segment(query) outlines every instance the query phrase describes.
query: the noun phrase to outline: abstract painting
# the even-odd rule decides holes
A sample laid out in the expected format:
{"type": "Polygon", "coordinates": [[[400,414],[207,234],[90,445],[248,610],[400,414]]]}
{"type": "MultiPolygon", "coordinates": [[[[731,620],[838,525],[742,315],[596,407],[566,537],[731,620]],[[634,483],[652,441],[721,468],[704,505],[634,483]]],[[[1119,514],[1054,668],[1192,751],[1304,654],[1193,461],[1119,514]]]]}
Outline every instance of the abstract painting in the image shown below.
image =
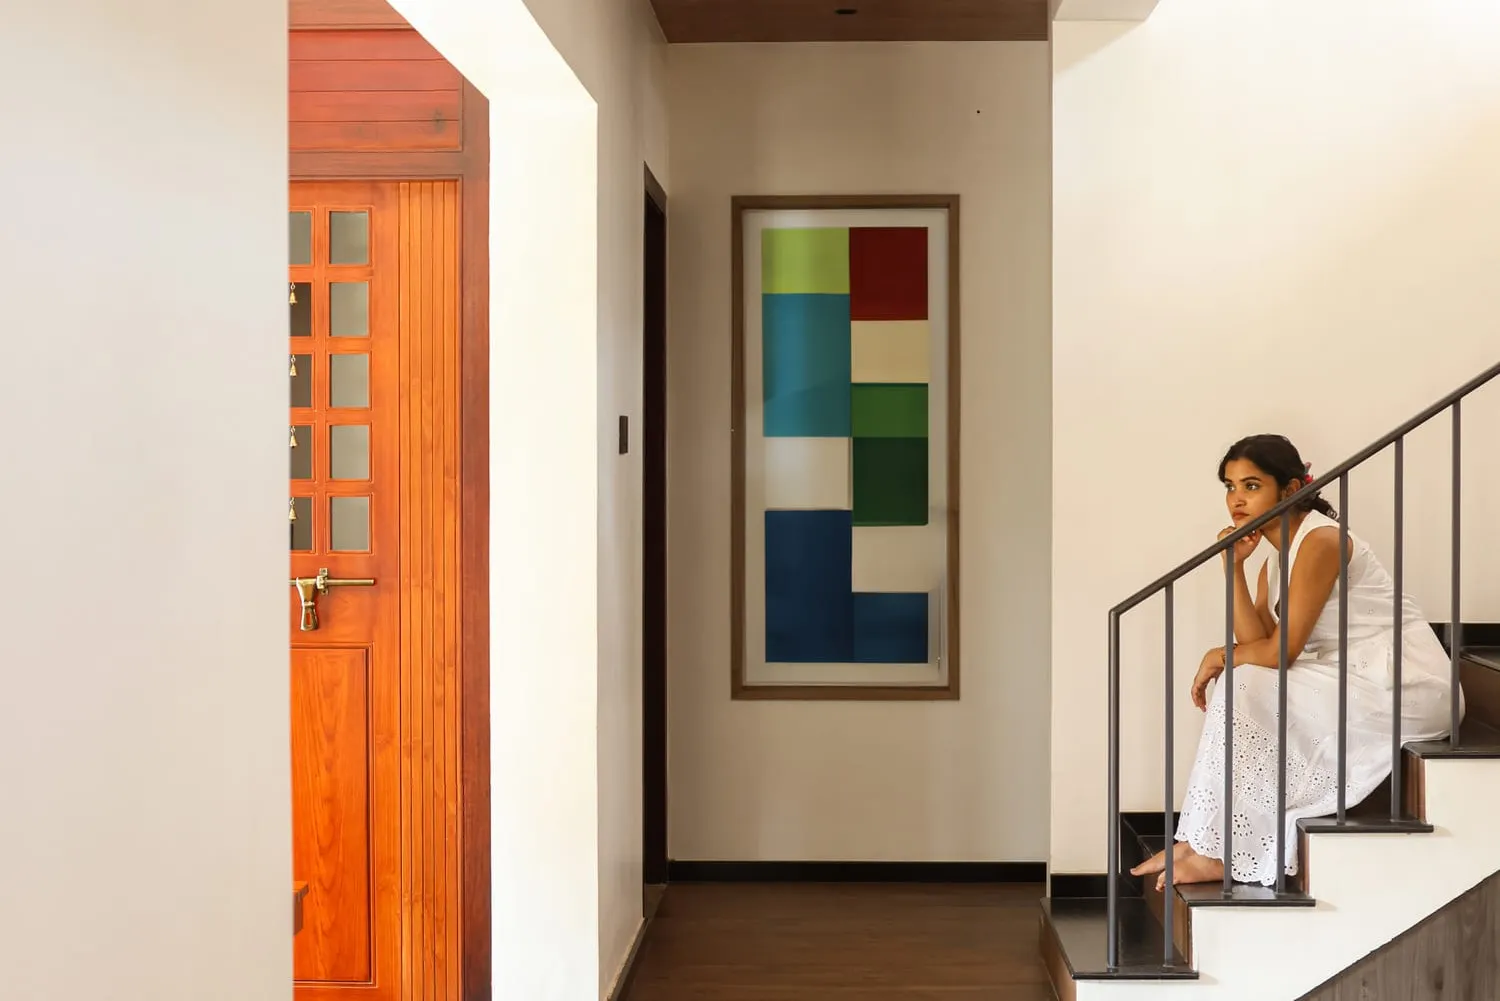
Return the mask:
{"type": "Polygon", "coordinates": [[[733,694],[752,698],[953,698],[957,696],[957,324],[957,197],[736,198],[733,203],[735,432],[733,694]]]}

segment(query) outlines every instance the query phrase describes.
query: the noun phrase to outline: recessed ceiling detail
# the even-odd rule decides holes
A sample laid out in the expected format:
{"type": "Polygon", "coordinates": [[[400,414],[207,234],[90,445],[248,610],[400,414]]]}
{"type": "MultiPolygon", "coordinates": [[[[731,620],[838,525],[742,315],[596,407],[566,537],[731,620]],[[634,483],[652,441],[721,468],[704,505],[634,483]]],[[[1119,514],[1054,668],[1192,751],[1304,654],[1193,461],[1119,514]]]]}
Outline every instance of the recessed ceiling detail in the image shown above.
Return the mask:
{"type": "Polygon", "coordinates": [[[738,42],[854,41],[1042,41],[1048,38],[1049,0],[852,0],[743,0],[652,0],[659,21],[669,43],[738,42]]]}

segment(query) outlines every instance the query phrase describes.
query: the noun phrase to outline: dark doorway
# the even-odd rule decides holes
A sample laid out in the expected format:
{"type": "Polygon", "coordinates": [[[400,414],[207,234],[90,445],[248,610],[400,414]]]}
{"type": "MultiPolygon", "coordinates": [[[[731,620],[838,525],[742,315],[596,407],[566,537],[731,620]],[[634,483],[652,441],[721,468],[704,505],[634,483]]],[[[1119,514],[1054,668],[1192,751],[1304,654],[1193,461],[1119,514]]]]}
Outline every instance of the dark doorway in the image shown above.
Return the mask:
{"type": "Polygon", "coordinates": [[[643,856],[644,881],[648,886],[667,882],[667,772],[666,551],[666,195],[647,168],[644,207],[643,410],[641,437],[643,456],[643,856]]]}

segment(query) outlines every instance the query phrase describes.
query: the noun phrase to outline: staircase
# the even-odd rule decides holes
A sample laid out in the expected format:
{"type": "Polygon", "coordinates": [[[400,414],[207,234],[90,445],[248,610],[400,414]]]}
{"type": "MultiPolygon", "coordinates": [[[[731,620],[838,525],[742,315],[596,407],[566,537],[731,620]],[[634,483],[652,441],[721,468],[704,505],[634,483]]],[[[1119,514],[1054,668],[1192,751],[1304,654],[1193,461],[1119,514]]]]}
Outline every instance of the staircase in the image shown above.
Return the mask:
{"type": "MultiPolygon", "coordinates": [[[[1280,887],[1188,883],[1156,892],[1156,875],[1136,879],[1127,870],[1166,847],[1172,835],[1165,810],[1141,814],[1118,810],[1118,640],[1111,642],[1111,872],[1090,889],[1100,896],[1050,896],[1041,902],[1041,949],[1058,1001],[1171,998],[1175,1001],[1298,1001],[1500,870],[1500,745],[1500,625],[1464,625],[1454,665],[1468,708],[1456,738],[1401,745],[1399,773],[1364,801],[1349,806],[1344,816],[1302,821],[1299,830],[1299,873],[1280,887]]],[[[1391,444],[1397,448],[1397,479],[1401,477],[1400,447],[1406,433],[1442,412],[1452,410],[1456,459],[1461,399],[1500,374],[1498,365],[1321,478],[1347,486],[1347,471],[1391,444]]],[[[1111,611],[1111,636],[1117,638],[1119,615],[1164,589],[1170,607],[1172,582],[1259,525],[1253,522],[1111,611]]],[[[1463,962],[1496,964],[1500,942],[1488,943],[1489,956],[1465,956],[1463,962]]],[[[1392,985],[1389,999],[1416,998],[1416,989],[1392,985]]],[[[1450,629],[1444,624],[1433,627],[1452,656],[1450,629]]],[[[1384,1001],[1386,994],[1358,993],[1361,1000],[1384,1001]]],[[[1457,997],[1439,990],[1419,997],[1457,997]]],[[[1455,460],[1454,494],[1461,482],[1455,460]]],[[[1455,526],[1454,560],[1460,556],[1455,526]]],[[[1280,515],[1278,507],[1258,523],[1280,515]]]]}

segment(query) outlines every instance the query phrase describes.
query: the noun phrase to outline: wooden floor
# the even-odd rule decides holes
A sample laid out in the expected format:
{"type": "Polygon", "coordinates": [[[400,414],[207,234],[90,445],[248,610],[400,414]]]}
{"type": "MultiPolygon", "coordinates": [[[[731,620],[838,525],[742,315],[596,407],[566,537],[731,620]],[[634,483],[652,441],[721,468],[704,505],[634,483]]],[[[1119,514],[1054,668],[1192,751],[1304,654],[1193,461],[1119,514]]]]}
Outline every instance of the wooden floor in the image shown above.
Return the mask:
{"type": "Polygon", "coordinates": [[[674,884],[666,890],[638,957],[633,985],[624,1001],[1050,1001],[1053,997],[1038,948],[1040,884],[921,885],[899,884],[674,884]]]}

